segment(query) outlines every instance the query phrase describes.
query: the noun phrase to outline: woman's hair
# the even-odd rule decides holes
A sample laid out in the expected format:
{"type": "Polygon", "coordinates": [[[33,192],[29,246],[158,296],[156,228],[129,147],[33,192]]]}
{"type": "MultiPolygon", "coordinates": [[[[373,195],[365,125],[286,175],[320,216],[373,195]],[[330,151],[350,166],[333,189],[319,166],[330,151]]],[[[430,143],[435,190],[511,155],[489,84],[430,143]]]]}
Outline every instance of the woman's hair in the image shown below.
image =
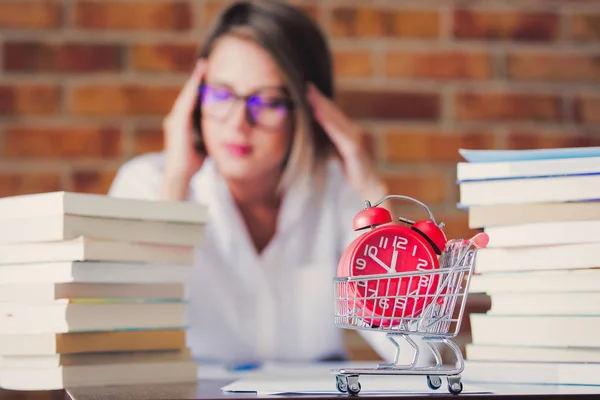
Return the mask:
{"type": "MultiPolygon", "coordinates": [[[[290,150],[286,158],[284,181],[286,181],[299,170],[319,166],[335,152],[335,148],[327,134],[314,117],[310,105],[306,99],[307,83],[312,82],[327,98],[334,98],[334,88],[331,55],[325,38],[316,23],[301,10],[283,1],[269,0],[238,1],[228,7],[221,13],[212,26],[200,51],[199,57],[207,58],[218,39],[225,35],[235,35],[252,41],[267,51],[278,66],[286,87],[294,104],[293,113],[294,133],[290,150]]],[[[196,150],[202,154],[207,154],[202,138],[199,101],[197,100],[193,115],[196,150]]]]}

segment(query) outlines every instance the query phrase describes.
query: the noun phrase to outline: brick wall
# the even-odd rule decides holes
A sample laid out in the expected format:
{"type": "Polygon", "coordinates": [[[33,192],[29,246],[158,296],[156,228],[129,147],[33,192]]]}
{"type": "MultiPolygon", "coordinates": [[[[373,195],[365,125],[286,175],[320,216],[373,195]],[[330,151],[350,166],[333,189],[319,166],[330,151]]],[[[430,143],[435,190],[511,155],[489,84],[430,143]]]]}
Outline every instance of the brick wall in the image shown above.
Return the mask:
{"type": "MultiPolygon", "coordinates": [[[[431,205],[438,218],[447,222],[447,232],[452,237],[467,234],[466,215],[455,208],[458,192],[454,180],[458,148],[527,148],[600,145],[600,0],[488,0],[484,1],[418,0],[294,0],[319,21],[332,41],[340,105],[369,131],[368,143],[394,192],[415,196],[431,205]]],[[[0,0],[0,196],[55,190],[105,193],[118,167],[131,156],[162,149],[161,119],[169,109],[194,61],[197,45],[208,22],[224,3],[217,1],[136,0],[106,1],[0,0]]],[[[349,335],[349,346],[364,358],[364,343],[349,335]]]]}
{"type": "MultiPolygon", "coordinates": [[[[448,224],[448,233],[453,236],[466,231],[465,215],[454,208],[458,195],[454,179],[458,147],[501,148],[531,148],[551,146],[600,145],[600,2],[596,0],[506,1],[395,0],[389,1],[294,0],[321,23],[333,44],[340,105],[369,131],[368,142],[394,192],[413,195],[429,203],[448,224]]],[[[167,112],[195,58],[197,45],[208,22],[225,2],[214,1],[138,0],[109,1],[1,0],[0,5],[0,155],[0,196],[59,189],[86,192],[105,193],[118,166],[131,156],[161,149],[160,119],[167,112]]]]}

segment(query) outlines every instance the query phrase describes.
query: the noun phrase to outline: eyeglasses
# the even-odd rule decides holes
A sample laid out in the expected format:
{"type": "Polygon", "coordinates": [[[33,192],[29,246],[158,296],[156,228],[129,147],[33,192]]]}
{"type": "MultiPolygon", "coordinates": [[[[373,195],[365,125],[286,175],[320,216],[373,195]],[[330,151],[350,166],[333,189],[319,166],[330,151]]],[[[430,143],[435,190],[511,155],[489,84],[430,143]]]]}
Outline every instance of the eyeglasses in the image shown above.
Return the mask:
{"type": "Polygon", "coordinates": [[[202,113],[220,120],[225,120],[230,116],[237,102],[242,101],[245,106],[245,116],[251,127],[256,125],[272,129],[280,127],[284,124],[293,106],[292,101],[282,93],[282,89],[272,88],[265,88],[244,96],[234,93],[230,88],[220,85],[202,84],[199,89],[200,102],[202,113]]]}

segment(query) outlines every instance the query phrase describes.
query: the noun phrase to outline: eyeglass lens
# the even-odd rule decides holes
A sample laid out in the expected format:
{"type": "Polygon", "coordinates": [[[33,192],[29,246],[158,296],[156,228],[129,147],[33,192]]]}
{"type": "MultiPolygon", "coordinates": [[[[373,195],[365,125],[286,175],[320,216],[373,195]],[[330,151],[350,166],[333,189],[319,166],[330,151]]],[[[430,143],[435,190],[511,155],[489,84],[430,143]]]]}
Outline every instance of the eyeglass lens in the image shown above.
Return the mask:
{"type": "Polygon", "coordinates": [[[240,100],[244,101],[246,118],[251,125],[258,125],[271,128],[275,128],[281,126],[285,121],[289,113],[290,103],[288,99],[281,95],[274,95],[266,90],[261,93],[260,91],[246,96],[240,96],[232,92],[229,88],[215,85],[204,84],[200,88],[200,96],[202,108],[202,112],[215,118],[223,120],[230,116],[237,102],[240,100]]]}

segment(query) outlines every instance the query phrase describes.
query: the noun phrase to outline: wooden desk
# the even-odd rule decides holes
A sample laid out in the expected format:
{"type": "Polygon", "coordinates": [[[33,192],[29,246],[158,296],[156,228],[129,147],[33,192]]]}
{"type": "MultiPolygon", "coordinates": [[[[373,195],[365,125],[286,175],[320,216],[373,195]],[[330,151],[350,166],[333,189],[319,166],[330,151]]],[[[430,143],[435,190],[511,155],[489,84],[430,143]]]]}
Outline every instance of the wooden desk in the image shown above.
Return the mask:
{"type": "MultiPolygon", "coordinates": [[[[347,395],[342,394],[327,396],[292,395],[278,396],[257,396],[252,393],[223,393],[220,388],[230,382],[223,380],[201,380],[194,384],[154,385],[111,387],[81,388],[71,389],[64,391],[42,392],[22,392],[0,391],[0,400],[140,400],[193,399],[244,400],[249,398],[324,399],[353,399],[347,395]]],[[[455,396],[441,390],[434,395],[411,395],[410,399],[458,399],[465,396],[470,400],[513,400],[518,398],[535,399],[549,398],[554,399],[600,399],[600,388],[539,385],[477,385],[492,389],[493,394],[462,394],[455,396]]],[[[358,398],[390,398],[390,395],[370,395],[360,394],[358,398]]],[[[400,395],[395,398],[408,398],[400,395]]]]}

